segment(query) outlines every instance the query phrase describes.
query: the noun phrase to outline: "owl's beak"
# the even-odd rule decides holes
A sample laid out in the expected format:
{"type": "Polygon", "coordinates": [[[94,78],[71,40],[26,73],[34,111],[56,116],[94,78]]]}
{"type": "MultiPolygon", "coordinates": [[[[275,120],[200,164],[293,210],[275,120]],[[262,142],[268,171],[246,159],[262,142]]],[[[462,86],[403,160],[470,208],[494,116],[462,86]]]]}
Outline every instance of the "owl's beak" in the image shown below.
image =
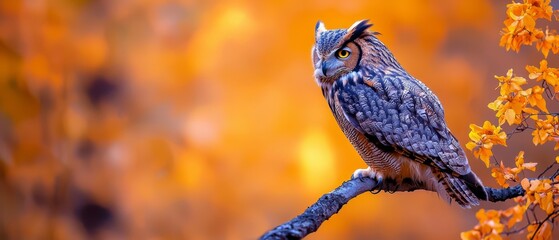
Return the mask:
{"type": "Polygon", "coordinates": [[[335,74],[344,66],[342,61],[332,60],[333,59],[328,59],[322,60],[322,59],[317,62],[317,63],[315,67],[315,77],[325,78],[326,77],[330,77],[334,74],[335,74]]]}
{"type": "Polygon", "coordinates": [[[324,76],[329,77],[337,73],[341,67],[342,68],[344,66],[342,61],[338,61],[337,59],[327,59],[323,61],[322,60],[320,68],[324,76]]]}
{"type": "Polygon", "coordinates": [[[315,66],[315,70],[314,74],[316,78],[320,78],[325,77],[326,69],[326,65],[323,60],[319,60],[315,66]]]}
{"type": "Polygon", "coordinates": [[[322,61],[321,64],[320,68],[323,75],[326,76],[327,72],[327,67],[325,61],[322,61]]]}

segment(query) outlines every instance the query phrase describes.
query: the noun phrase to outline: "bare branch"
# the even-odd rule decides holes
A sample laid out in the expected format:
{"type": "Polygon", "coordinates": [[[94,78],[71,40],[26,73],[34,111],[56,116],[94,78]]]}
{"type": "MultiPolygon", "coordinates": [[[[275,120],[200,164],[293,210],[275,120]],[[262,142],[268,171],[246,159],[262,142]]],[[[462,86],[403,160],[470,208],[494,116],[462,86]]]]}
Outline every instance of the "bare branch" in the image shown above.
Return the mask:
{"type": "MultiPolygon", "coordinates": [[[[309,207],[300,215],[285,223],[280,225],[261,236],[260,240],[281,239],[300,239],[317,230],[321,224],[335,214],[351,199],[365,192],[371,191],[380,186],[376,180],[368,178],[358,178],[346,181],[342,185],[331,192],[323,195],[318,201],[309,207]]],[[[488,194],[488,201],[495,202],[502,201],[524,195],[525,191],[520,185],[512,187],[500,189],[485,187],[488,194]]],[[[395,186],[391,180],[385,180],[380,189],[388,192],[405,191],[412,191],[418,188],[412,185],[402,186],[403,185],[395,186]]]]}
{"type": "Polygon", "coordinates": [[[485,187],[485,189],[488,195],[488,200],[486,201],[495,202],[504,201],[515,197],[522,196],[525,194],[525,190],[523,189],[521,185],[517,185],[517,186],[500,189],[485,187]]]}
{"type": "Polygon", "coordinates": [[[376,180],[369,178],[359,178],[347,181],[333,191],[324,195],[315,203],[306,209],[304,213],[264,234],[260,239],[264,239],[268,240],[273,239],[300,239],[317,230],[323,222],[327,220],[333,215],[337,213],[348,201],[362,193],[370,191],[374,189],[378,186],[378,182],[376,180]]]}

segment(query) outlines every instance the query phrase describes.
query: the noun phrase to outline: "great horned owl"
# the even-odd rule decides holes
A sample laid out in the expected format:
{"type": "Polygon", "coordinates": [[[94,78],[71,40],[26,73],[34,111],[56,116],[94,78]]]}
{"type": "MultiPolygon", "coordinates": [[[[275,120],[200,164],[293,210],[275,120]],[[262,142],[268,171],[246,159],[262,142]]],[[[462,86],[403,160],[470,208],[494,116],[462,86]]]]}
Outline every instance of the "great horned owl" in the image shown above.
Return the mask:
{"type": "Polygon", "coordinates": [[[457,140],[447,127],[442,106],[438,99],[424,84],[407,73],[381,41],[376,37],[377,33],[367,30],[372,26],[366,19],[355,23],[348,29],[327,30],[322,22],[318,22],[315,29],[315,44],[312,50],[312,57],[314,65],[314,76],[336,119],[343,132],[369,167],[355,171],[354,177],[364,176],[380,179],[389,179],[405,189],[394,190],[406,190],[423,189],[436,192],[446,200],[454,199],[461,207],[468,208],[479,203],[479,199],[486,200],[487,194],[481,181],[471,170],[464,152],[457,140]]]}

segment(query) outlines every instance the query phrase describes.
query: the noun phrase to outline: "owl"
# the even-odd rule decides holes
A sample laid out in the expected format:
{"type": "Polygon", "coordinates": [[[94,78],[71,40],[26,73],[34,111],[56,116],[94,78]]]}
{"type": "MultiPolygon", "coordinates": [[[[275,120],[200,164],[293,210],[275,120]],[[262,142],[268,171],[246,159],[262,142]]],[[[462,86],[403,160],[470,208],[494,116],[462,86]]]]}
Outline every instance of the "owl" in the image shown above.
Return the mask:
{"type": "Polygon", "coordinates": [[[465,209],[479,204],[479,200],[487,200],[487,194],[482,183],[469,166],[467,157],[456,138],[451,133],[445,121],[443,108],[439,100],[426,85],[409,74],[398,62],[387,48],[377,37],[378,33],[367,30],[372,26],[366,19],[355,23],[347,29],[327,30],[322,22],[317,23],[315,29],[315,44],[312,49],[312,58],[314,66],[314,76],[340,128],[368,166],[366,169],[359,169],[354,172],[353,177],[366,177],[375,178],[385,186],[389,184],[396,187],[392,191],[411,191],[420,189],[437,192],[441,197],[449,202],[453,200],[465,209]]]}

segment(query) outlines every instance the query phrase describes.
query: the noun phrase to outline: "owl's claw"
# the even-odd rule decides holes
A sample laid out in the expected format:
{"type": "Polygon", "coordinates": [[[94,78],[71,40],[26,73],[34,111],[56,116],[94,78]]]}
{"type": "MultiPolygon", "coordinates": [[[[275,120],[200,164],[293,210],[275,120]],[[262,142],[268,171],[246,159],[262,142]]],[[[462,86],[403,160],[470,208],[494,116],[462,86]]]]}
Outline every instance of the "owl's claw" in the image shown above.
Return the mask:
{"type": "Polygon", "coordinates": [[[377,172],[370,167],[366,168],[368,169],[356,169],[352,176],[352,179],[359,178],[368,177],[366,178],[377,179],[375,180],[380,181],[382,180],[382,176],[377,172]]]}
{"type": "Polygon", "coordinates": [[[352,178],[353,179],[358,178],[358,179],[366,177],[369,178],[373,179],[377,181],[377,186],[375,187],[376,191],[371,193],[375,194],[381,191],[382,189],[381,185],[382,187],[383,178],[381,174],[375,171],[370,167],[366,168],[368,169],[358,169],[353,173],[352,178]]]}

